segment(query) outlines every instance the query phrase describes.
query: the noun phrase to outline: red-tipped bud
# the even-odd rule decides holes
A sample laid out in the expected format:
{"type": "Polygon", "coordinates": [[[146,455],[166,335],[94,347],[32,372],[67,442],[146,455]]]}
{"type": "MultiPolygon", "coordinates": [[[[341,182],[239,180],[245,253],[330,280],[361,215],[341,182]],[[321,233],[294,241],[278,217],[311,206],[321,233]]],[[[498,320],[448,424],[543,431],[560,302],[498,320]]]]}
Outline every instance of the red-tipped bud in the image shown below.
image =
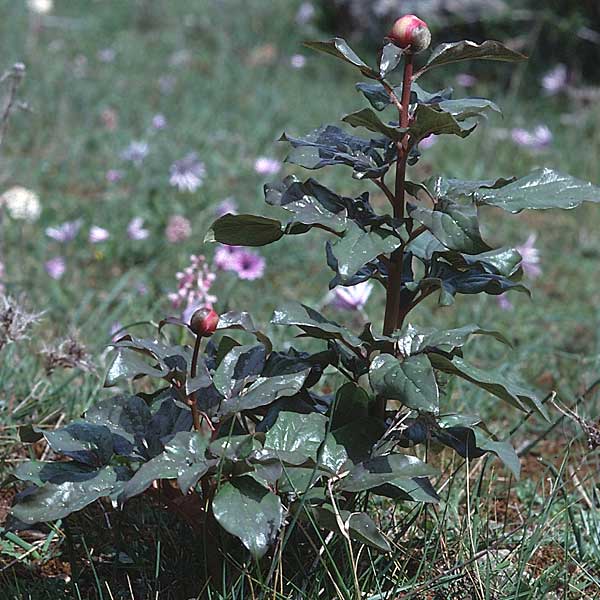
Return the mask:
{"type": "Polygon", "coordinates": [[[431,40],[431,33],[426,23],[414,15],[405,15],[397,20],[394,24],[391,31],[388,36],[391,41],[398,47],[409,50],[410,52],[417,53],[422,51],[429,47],[431,40]]]}
{"type": "Polygon", "coordinates": [[[219,321],[219,316],[213,309],[203,308],[195,311],[191,318],[189,327],[197,336],[204,337],[210,337],[215,331],[219,321]]]}

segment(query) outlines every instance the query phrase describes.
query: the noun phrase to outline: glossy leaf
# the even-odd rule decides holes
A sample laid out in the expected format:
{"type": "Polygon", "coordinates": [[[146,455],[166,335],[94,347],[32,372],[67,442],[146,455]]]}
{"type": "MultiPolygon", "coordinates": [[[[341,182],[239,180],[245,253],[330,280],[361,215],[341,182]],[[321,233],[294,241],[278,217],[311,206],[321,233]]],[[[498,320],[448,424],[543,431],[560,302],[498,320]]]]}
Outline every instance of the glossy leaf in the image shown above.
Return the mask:
{"type": "Polygon", "coordinates": [[[114,358],[108,370],[104,386],[109,387],[115,385],[120,381],[124,379],[133,379],[142,376],[148,376],[156,378],[163,378],[169,373],[169,369],[165,365],[156,367],[152,366],[139,357],[137,353],[130,349],[119,349],[115,354],[114,358]]]}
{"type": "Polygon", "coordinates": [[[321,506],[313,508],[312,512],[318,525],[336,533],[341,534],[338,520],[338,516],[344,525],[347,532],[351,539],[367,545],[382,552],[390,552],[391,548],[388,542],[372,520],[366,513],[351,512],[346,510],[339,510],[336,518],[336,512],[333,506],[329,504],[325,504],[321,506]]]}
{"type": "Polygon", "coordinates": [[[356,465],[347,476],[340,480],[340,489],[349,492],[359,492],[369,490],[388,483],[400,478],[424,477],[438,475],[438,470],[413,456],[401,454],[391,454],[384,456],[377,457],[356,465]]]}
{"type": "Polygon", "coordinates": [[[379,76],[383,79],[391,72],[397,68],[402,59],[404,53],[403,49],[392,43],[387,43],[382,49],[379,64],[379,76]]]}
{"type": "Polygon", "coordinates": [[[434,210],[424,206],[416,206],[409,208],[409,213],[412,218],[423,225],[447,248],[468,254],[478,254],[492,250],[483,240],[480,233],[478,216],[476,207],[463,205],[447,200],[438,203],[434,210]]]}
{"type": "Polygon", "coordinates": [[[239,539],[255,558],[261,558],[274,542],[282,524],[283,516],[283,509],[279,498],[250,477],[244,476],[232,480],[223,484],[219,489],[212,502],[213,513],[218,523],[229,533],[239,539]]]}
{"type": "Polygon", "coordinates": [[[428,412],[437,413],[439,409],[439,392],[432,366],[426,355],[415,355],[402,360],[388,354],[380,354],[373,359],[369,373],[369,379],[372,387],[376,394],[388,400],[397,400],[407,407],[417,410],[428,412]]]}
{"type": "Polygon", "coordinates": [[[177,478],[182,491],[185,495],[206,472],[210,465],[205,456],[210,437],[200,432],[187,432],[178,432],[165,448],[164,452],[141,466],[134,475],[125,485],[119,499],[122,504],[128,499],[142,493],[156,480],[177,478]]]}
{"type": "Polygon", "coordinates": [[[272,344],[270,340],[266,335],[256,328],[250,313],[244,312],[231,311],[220,315],[219,322],[217,326],[217,331],[232,330],[240,330],[248,332],[255,336],[257,340],[263,344],[266,348],[268,353],[270,353],[272,349],[272,344]]]}
{"type": "Polygon", "coordinates": [[[342,285],[346,284],[366,265],[381,255],[389,254],[401,245],[402,240],[386,230],[374,228],[370,231],[366,231],[353,223],[350,223],[343,237],[332,244],[331,250],[337,262],[337,271],[342,285]]]}
{"type": "Polygon", "coordinates": [[[477,125],[477,121],[472,119],[459,120],[451,114],[435,107],[422,104],[419,104],[415,112],[414,119],[409,128],[409,133],[414,141],[419,141],[433,134],[437,135],[450,134],[465,138],[474,130],[477,125]]]}
{"type": "Polygon", "coordinates": [[[227,214],[215,221],[205,238],[205,242],[218,242],[228,245],[255,246],[263,246],[279,240],[284,234],[281,222],[277,220],[260,216],[244,214],[237,215],[227,214]]]}
{"type": "Polygon", "coordinates": [[[371,78],[377,79],[378,75],[376,71],[370,67],[353,51],[345,40],[339,37],[335,37],[327,41],[312,41],[304,42],[305,46],[314,50],[329,54],[358,68],[364,76],[371,78]]]}
{"type": "Polygon", "coordinates": [[[476,203],[497,207],[512,213],[517,213],[526,209],[550,209],[554,208],[569,209],[579,206],[583,202],[600,202],[600,188],[592,184],[551,169],[544,168],[537,170],[498,189],[480,189],[475,195],[476,203]]]}
{"type": "Polygon", "coordinates": [[[491,40],[479,44],[465,40],[457,42],[444,43],[436,47],[432,52],[423,68],[415,74],[415,79],[423,73],[435,67],[450,64],[467,60],[490,60],[512,62],[526,61],[526,57],[520,53],[510,49],[499,42],[491,40]]]}
{"type": "Polygon", "coordinates": [[[368,393],[363,388],[352,382],[347,382],[337,390],[335,404],[335,410],[332,419],[332,429],[336,429],[358,420],[369,417],[369,407],[371,400],[368,393]]]}
{"type": "Polygon", "coordinates": [[[266,348],[261,344],[252,346],[246,345],[233,347],[222,360],[215,372],[213,378],[214,383],[218,391],[225,397],[230,397],[235,388],[240,388],[244,383],[253,381],[261,374],[266,362],[266,348]]]}
{"type": "Polygon", "coordinates": [[[342,117],[342,120],[354,127],[362,127],[372,132],[379,133],[397,142],[401,141],[406,130],[398,127],[384,124],[374,111],[368,108],[365,108],[342,117]]]}
{"type": "Polygon", "coordinates": [[[501,374],[493,371],[483,370],[470,364],[457,355],[451,358],[432,352],[428,357],[435,368],[450,374],[456,375],[472,383],[525,412],[532,410],[538,413],[547,419],[547,414],[537,394],[533,391],[513,381],[501,374]]]}
{"type": "Polygon", "coordinates": [[[107,464],[113,455],[113,437],[107,426],[94,424],[83,421],[75,421],[64,427],[56,430],[44,432],[44,436],[52,449],[57,453],[71,458],[81,463],[91,466],[102,466],[107,464]]]}
{"type": "Polygon", "coordinates": [[[359,348],[363,342],[344,328],[333,321],[328,320],[315,310],[302,304],[295,302],[288,302],[276,310],[270,322],[276,325],[295,325],[304,331],[308,336],[323,339],[327,339],[340,340],[355,348],[359,348]]]}
{"type": "Polygon", "coordinates": [[[79,474],[72,473],[73,477],[58,483],[46,483],[41,487],[27,490],[17,497],[17,501],[11,512],[12,516],[22,522],[29,524],[55,521],[63,518],[74,512],[78,511],[100,498],[111,495],[120,484],[117,471],[111,465],[90,472],[86,479],[79,474]]]}

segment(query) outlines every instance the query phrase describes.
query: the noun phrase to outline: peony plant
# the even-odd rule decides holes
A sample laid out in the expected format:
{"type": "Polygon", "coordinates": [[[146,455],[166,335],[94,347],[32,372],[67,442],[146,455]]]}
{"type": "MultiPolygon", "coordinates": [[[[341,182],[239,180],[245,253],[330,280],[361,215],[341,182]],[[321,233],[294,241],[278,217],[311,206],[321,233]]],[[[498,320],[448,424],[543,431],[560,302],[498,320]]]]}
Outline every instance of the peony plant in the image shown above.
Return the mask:
{"type": "Polygon", "coordinates": [[[448,306],[460,295],[528,292],[521,280],[521,255],[511,247],[492,248],[481,236],[477,208],[490,205],[515,214],[527,209],[571,208],[585,201],[600,202],[600,189],[554,170],[540,169],[522,177],[467,181],[438,176],[416,182],[406,175],[421,158],[420,143],[430,135],[470,136],[487,113],[500,111],[493,101],[481,98],[453,98],[451,89],[429,91],[420,85],[434,69],[469,60],[519,62],[526,57],[496,41],[444,43],[421,59],[432,37],[425,23],[411,15],[399,19],[383,45],[376,67],[362,60],[342,38],[305,44],[345,63],[365,79],[355,85],[369,106],[341,118],[351,129],[329,124],[298,138],[284,133],[281,139],[292,147],[287,161],[311,170],[340,165],[351,168],[352,176],[382,193],[390,204],[388,212],[376,212],[367,190],[355,199],[333,191],[314,179],[291,176],[265,186],[265,199],[281,218],[227,213],[214,222],[206,240],[233,246],[261,246],[320,229],[331,235],[325,246],[327,264],[332,273],[330,288],[371,282],[386,291],[384,325],[368,323],[362,331],[353,331],[299,302],[286,302],[273,313],[272,324],[311,340],[311,353],[294,346],[278,350],[246,311],[219,314],[207,307],[194,313],[189,323],[172,317],[161,322],[156,336],[146,340],[127,334],[114,343],[115,354],[106,379],[107,387],[142,378],[159,382],[156,391],[123,394],[97,402],[83,418],[51,432],[30,426],[21,432],[25,442],[44,438],[58,460],[25,462],[16,469],[15,478],[31,486],[19,495],[11,513],[18,526],[61,519],[105,496],[121,506],[134,496],[160,491],[167,506],[191,504],[212,541],[222,552],[239,542],[258,560],[274,548],[285,523],[287,537],[298,523],[306,522],[385,552],[391,545],[369,514],[358,509],[368,494],[409,502],[438,502],[434,483],[437,472],[419,449],[447,447],[471,461],[489,452],[498,457],[518,478],[520,461],[508,441],[497,439],[478,416],[456,414],[446,393],[448,381],[457,377],[521,411],[547,416],[537,393],[502,374],[473,366],[462,350],[472,336],[488,336],[505,345],[510,342],[500,333],[471,323],[449,331],[417,326],[410,320],[412,311],[427,298],[448,306]],[[192,344],[173,344],[167,334],[172,327],[182,327],[192,344]]]}

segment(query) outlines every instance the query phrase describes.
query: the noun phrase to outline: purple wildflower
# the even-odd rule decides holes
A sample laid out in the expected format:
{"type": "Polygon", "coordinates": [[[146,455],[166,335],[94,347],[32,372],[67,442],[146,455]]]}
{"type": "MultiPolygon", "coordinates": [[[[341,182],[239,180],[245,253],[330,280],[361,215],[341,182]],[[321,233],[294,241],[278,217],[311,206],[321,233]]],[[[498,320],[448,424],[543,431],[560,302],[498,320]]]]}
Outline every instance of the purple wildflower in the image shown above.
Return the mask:
{"type": "Polygon", "coordinates": [[[196,152],[191,152],[182,159],[173,163],[170,169],[170,177],[169,181],[172,186],[183,192],[185,191],[193,193],[203,184],[203,180],[206,174],[205,164],[199,160],[196,152]]]}
{"type": "Polygon", "coordinates": [[[342,310],[357,311],[361,311],[364,307],[369,298],[373,288],[373,283],[366,281],[352,286],[337,286],[331,291],[329,301],[335,308],[342,310]]]}
{"type": "Polygon", "coordinates": [[[305,56],[301,54],[293,54],[295,55],[291,56],[290,63],[293,68],[297,69],[301,69],[305,67],[307,61],[305,56]]]}
{"type": "Polygon", "coordinates": [[[90,229],[88,238],[90,243],[94,244],[103,242],[107,240],[110,236],[109,231],[101,227],[93,225],[90,229]]]}
{"type": "Polygon", "coordinates": [[[314,5],[310,2],[303,2],[299,7],[295,19],[297,24],[301,25],[305,25],[309,23],[314,19],[316,12],[314,5]]]}
{"type": "Polygon", "coordinates": [[[202,307],[210,308],[217,301],[216,297],[210,294],[209,291],[216,277],[210,270],[203,256],[192,255],[190,258],[190,265],[182,272],[177,273],[178,287],[177,292],[169,294],[169,298],[174,308],[182,310],[182,318],[188,323],[194,311],[202,307]]]}
{"type": "Polygon", "coordinates": [[[262,156],[262,157],[257,158],[254,164],[254,169],[257,174],[266,176],[273,175],[277,174],[280,170],[282,165],[278,160],[271,158],[262,156]]]}
{"type": "Polygon", "coordinates": [[[217,204],[215,208],[215,215],[218,217],[224,216],[226,214],[237,214],[238,205],[236,201],[232,198],[226,198],[217,204]]]}
{"type": "Polygon", "coordinates": [[[257,253],[244,249],[242,249],[235,254],[232,271],[235,271],[240,279],[249,280],[255,280],[261,278],[264,274],[266,263],[265,259],[257,253]]]}
{"type": "Polygon", "coordinates": [[[553,137],[549,128],[545,125],[538,125],[531,131],[521,128],[516,128],[512,130],[511,135],[514,142],[519,145],[536,151],[542,150],[546,148],[551,144],[553,137]]]}
{"type": "Polygon", "coordinates": [[[477,82],[477,78],[470,74],[466,73],[461,73],[456,76],[456,83],[461,86],[465,88],[469,88],[474,86],[477,82]]]}
{"type": "Polygon", "coordinates": [[[45,231],[46,235],[52,239],[61,243],[67,243],[72,241],[76,236],[82,226],[82,222],[81,218],[76,220],[66,222],[56,227],[48,227],[45,231]]]}
{"type": "Polygon", "coordinates": [[[539,277],[542,273],[540,262],[539,250],[535,246],[535,242],[537,237],[537,233],[531,233],[528,237],[524,244],[515,247],[521,256],[522,259],[520,264],[526,277],[533,279],[539,277]]]}
{"type": "Polygon", "coordinates": [[[566,65],[562,64],[558,64],[543,76],[541,83],[543,88],[548,95],[554,95],[564,90],[567,85],[568,73],[566,65]]]}
{"type": "Polygon", "coordinates": [[[111,169],[107,171],[106,176],[106,180],[110,183],[115,183],[119,181],[123,178],[123,171],[114,169],[111,169]]]}
{"type": "Polygon", "coordinates": [[[45,262],[45,269],[49,276],[53,279],[57,280],[61,279],[64,274],[66,270],[66,264],[64,258],[60,256],[58,256],[45,262]]]}
{"type": "Polygon", "coordinates": [[[165,232],[165,236],[170,243],[176,243],[181,242],[190,237],[192,233],[191,223],[188,219],[181,215],[172,215],[169,219],[165,232]]]}
{"type": "Polygon", "coordinates": [[[167,121],[164,115],[160,113],[153,116],[152,121],[152,125],[153,129],[157,130],[161,130],[165,128],[167,125],[167,121]]]}
{"type": "Polygon", "coordinates": [[[149,147],[146,141],[132,141],[129,145],[121,154],[121,158],[126,161],[132,162],[137,167],[141,166],[149,151],[149,147]]]}
{"type": "Polygon", "coordinates": [[[237,254],[244,249],[239,246],[220,245],[215,252],[214,261],[215,266],[220,270],[229,271],[235,270],[237,254]]]}
{"type": "Polygon", "coordinates": [[[508,311],[513,309],[514,307],[512,303],[509,299],[507,293],[502,293],[504,294],[497,295],[496,297],[498,305],[502,311],[503,310],[508,311]]]}
{"type": "Polygon", "coordinates": [[[144,223],[144,219],[140,217],[134,217],[129,223],[127,227],[127,234],[129,239],[137,241],[146,239],[149,235],[149,231],[143,228],[144,223]]]}
{"type": "Polygon", "coordinates": [[[430,148],[437,143],[438,139],[436,135],[432,134],[430,134],[430,135],[422,139],[419,143],[419,148],[422,149],[426,149],[430,148]]]}

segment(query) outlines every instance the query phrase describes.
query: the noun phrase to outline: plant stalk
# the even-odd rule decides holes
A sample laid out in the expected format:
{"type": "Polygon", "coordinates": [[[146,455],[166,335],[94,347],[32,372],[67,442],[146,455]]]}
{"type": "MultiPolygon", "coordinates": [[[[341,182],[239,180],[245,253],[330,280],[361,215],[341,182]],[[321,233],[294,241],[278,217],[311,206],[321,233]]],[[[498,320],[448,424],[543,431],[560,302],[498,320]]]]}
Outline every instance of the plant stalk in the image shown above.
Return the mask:
{"type": "MultiPolygon", "coordinates": [[[[194,430],[200,431],[201,427],[201,417],[196,400],[196,393],[194,392],[188,396],[188,403],[192,413],[194,430]]],[[[190,373],[192,379],[196,377],[197,371],[197,366],[202,338],[201,336],[197,335],[195,340],[190,373]]]]}
{"type": "MultiPolygon", "coordinates": [[[[403,246],[392,252],[386,303],[383,334],[388,335],[402,325],[399,318],[401,313],[400,301],[402,280],[403,246]]],[[[409,148],[408,141],[408,134],[405,135],[398,149],[398,156],[396,166],[396,173],[394,203],[394,217],[402,221],[405,217],[405,188],[406,166],[409,148]]],[[[401,105],[399,112],[399,122],[401,129],[409,126],[409,113],[410,95],[413,72],[413,54],[408,52],[405,57],[401,105]]]]}

